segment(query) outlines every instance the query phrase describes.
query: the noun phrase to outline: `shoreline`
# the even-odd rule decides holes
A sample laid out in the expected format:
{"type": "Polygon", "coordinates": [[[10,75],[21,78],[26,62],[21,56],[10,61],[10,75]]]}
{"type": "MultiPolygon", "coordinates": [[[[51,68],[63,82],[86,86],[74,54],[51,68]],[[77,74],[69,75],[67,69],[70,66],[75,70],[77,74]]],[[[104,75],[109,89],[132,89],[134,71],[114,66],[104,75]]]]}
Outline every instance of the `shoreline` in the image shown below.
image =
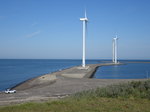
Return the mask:
{"type": "Polygon", "coordinates": [[[21,85],[21,84],[28,83],[28,82],[36,79],[45,75],[51,75],[51,74],[59,72],[63,70],[67,70],[68,69],[72,67],[69,67],[69,68],[61,69],[60,71],[60,69],[53,72],[51,72],[47,74],[43,74],[39,76],[27,79],[27,80],[21,82],[10,88],[10,90],[11,90],[21,85]]]}
{"type": "MultiPolygon", "coordinates": [[[[64,75],[64,71],[65,72],[71,69],[71,72],[73,68],[77,68],[81,66],[74,66],[72,67],[67,68],[65,69],[57,70],[57,71],[46,74],[41,75],[33,78],[31,78],[19,83],[9,89],[11,90],[12,89],[16,89],[21,86],[25,84],[27,84],[36,80],[42,77],[48,78],[44,76],[46,76],[49,75],[47,76],[51,75],[51,76],[55,75],[59,76],[58,75],[65,77],[67,77],[69,76],[64,75]]],[[[87,66],[91,67],[93,69],[87,73],[84,73],[82,77],[75,77],[70,75],[71,74],[75,74],[73,73],[69,73],[70,76],[68,77],[71,78],[93,78],[94,75],[98,68],[102,66],[110,66],[117,65],[121,65],[124,63],[113,64],[115,63],[106,63],[102,64],[88,64],[87,66]]],[[[56,78],[55,78],[51,80],[47,80],[51,82],[49,83],[52,83],[56,81],[58,79],[56,78]]],[[[79,73],[77,74],[75,75],[77,75],[81,74],[79,73]]],[[[81,69],[82,71],[85,69],[81,69]]],[[[80,70],[79,68],[78,71],[80,70]]],[[[31,88],[33,87],[28,87],[31,88]]],[[[28,89],[27,87],[26,89],[28,89]]]]}
{"type": "MultiPolygon", "coordinates": [[[[147,79],[99,79],[91,78],[99,67],[104,66],[116,65],[113,63],[106,63],[104,64],[90,64],[86,66],[89,66],[85,69],[80,66],[76,66],[62,70],[59,70],[55,72],[48,74],[42,75],[32,79],[30,79],[19,84],[12,88],[12,89],[16,89],[18,91],[14,94],[10,94],[0,93],[0,106],[15,104],[18,104],[26,102],[38,102],[52,100],[63,98],[75,93],[88,90],[91,89],[95,89],[98,87],[104,87],[108,85],[122,83],[126,83],[130,81],[134,81],[145,80],[147,79]]],[[[121,63],[117,64],[119,65],[123,64],[121,63]]]]}
{"type": "MultiPolygon", "coordinates": [[[[23,81],[18,83],[13,86],[10,86],[9,90],[10,89],[16,88],[15,87],[27,82],[31,80],[39,77],[44,75],[46,74],[41,74],[41,75],[35,77],[29,78],[23,81]]],[[[150,62],[146,62],[145,60],[137,61],[124,60],[122,61],[127,61],[122,63],[122,64],[135,63],[150,63],[150,62]]],[[[69,68],[65,68],[61,69],[48,73],[47,74],[50,74],[64,70],[72,68],[73,67],[67,67],[69,68]]],[[[104,62],[104,64],[109,64],[110,63],[113,61],[105,61],[101,60],[103,61],[97,61],[102,63],[100,64],[103,64],[102,62],[104,62]]],[[[93,75],[92,75],[89,77],[86,78],[93,78],[94,75],[94,74],[99,67],[100,66],[98,66],[93,74],[93,75]]],[[[15,59],[16,60],[27,60],[25,59],[15,59]]],[[[36,60],[44,60],[42,59],[34,59],[36,60]]],[[[33,60],[33,59],[26,59],[28,60],[33,60]]],[[[3,91],[5,90],[1,90],[0,93],[3,91]]],[[[10,60],[14,60],[14,59],[10,59],[10,60]]],[[[105,66],[107,65],[103,65],[101,66],[105,66]]],[[[47,60],[46,58],[45,60],[47,60]]],[[[61,58],[60,60],[62,60],[61,58]]],[[[66,60],[68,60],[67,58],[66,60]]],[[[70,60],[72,60],[71,58],[70,60]]],[[[89,60],[91,60],[90,58],[89,60]]],[[[138,79],[140,79],[139,77],[138,79]]]]}
{"type": "MultiPolygon", "coordinates": [[[[138,61],[134,62],[135,61],[131,62],[128,62],[115,64],[113,63],[108,63],[94,64],[87,64],[90,65],[97,65],[97,67],[95,67],[94,72],[93,70],[92,74],[86,75],[82,78],[93,78],[94,75],[98,68],[102,66],[108,66],[117,65],[121,65],[129,63],[150,63],[150,62],[136,62],[138,61]]],[[[43,74],[39,76],[27,79],[27,80],[21,82],[10,88],[11,89],[9,90],[14,89],[19,86],[25,83],[27,83],[36,79],[45,75],[50,75],[54,73],[54,74],[62,71],[70,69],[74,67],[80,67],[78,66],[75,66],[67,68],[57,70],[53,72],[51,72],[47,74],[43,74]]],[[[112,62],[110,61],[101,61],[104,62],[112,62]]],[[[1,90],[0,92],[2,92],[1,90]]]]}

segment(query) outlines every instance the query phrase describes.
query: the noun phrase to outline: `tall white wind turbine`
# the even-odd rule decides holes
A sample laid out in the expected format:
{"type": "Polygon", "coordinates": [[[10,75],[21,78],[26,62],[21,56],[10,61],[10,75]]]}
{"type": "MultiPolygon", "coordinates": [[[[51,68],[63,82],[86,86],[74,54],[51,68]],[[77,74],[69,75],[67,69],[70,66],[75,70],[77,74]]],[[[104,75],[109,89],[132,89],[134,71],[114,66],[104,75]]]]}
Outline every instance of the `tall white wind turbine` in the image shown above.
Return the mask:
{"type": "Polygon", "coordinates": [[[115,42],[113,37],[112,44],[112,61],[114,64],[115,60],[115,42]]]}
{"type": "Polygon", "coordinates": [[[82,62],[82,67],[85,67],[85,52],[86,48],[85,50],[86,44],[86,31],[88,19],[86,15],[86,10],[85,12],[85,17],[84,18],[80,18],[81,21],[83,21],[83,49],[82,62]]]}
{"type": "Polygon", "coordinates": [[[117,64],[118,63],[117,60],[117,41],[118,39],[117,34],[115,38],[113,38],[113,60],[112,58],[113,63],[117,64]]]}

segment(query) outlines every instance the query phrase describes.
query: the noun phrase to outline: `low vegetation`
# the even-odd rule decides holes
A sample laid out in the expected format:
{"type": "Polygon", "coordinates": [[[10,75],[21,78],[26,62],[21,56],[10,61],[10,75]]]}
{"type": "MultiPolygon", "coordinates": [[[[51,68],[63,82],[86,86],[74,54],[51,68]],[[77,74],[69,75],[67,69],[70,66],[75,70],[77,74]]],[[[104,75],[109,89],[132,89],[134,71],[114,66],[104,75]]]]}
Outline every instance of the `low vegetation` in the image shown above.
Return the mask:
{"type": "Polygon", "coordinates": [[[103,88],[98,88],[95,90],[84,91],[80,93],[75,94],[74,96],[77,98],[80,97],[78,98],[85,97],[100,97],[115,98],[141,98],[150,99],[150,80],[145,80],[147,81],[135,81],[128,83],[119,84],[115,85],[111,85],[103,88]]]}
{"type": "Polygon", "coordinates": [[[0,112],[149,112],[150,108],[150,80],[146,80],[148,81],[129,82],[131,83],[115,85],[108,86],[104,88],[99,88],[95,90],[83,91],[85,92],[78,93],[67,98],[62,99],[57,101],[51,101],[43,103],[29,103],[11,106],[4,107],[0,107],[0,112]]]}

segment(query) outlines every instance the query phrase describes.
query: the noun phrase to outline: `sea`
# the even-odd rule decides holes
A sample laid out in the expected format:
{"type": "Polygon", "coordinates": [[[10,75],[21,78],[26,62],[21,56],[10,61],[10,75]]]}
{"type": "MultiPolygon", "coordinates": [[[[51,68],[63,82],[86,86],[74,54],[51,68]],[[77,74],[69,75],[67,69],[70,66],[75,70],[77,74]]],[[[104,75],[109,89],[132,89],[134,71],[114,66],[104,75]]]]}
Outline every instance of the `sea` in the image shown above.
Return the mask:
{"type": "MultiPolygon", "coordinates": [[[[0,59],[0,91],[4,91],[6,89],[13,87],[18,84],[22,82],[45,74],[54,72],[65,69],[75,66],[81,65],[81,63],[82,61],[78,59],[0,59]]],[[[122,65],[106,66],[99,67],[96,72],[93,78],[100,79],[137,79],[150,78],[150,60],[119,60],[120,63],[124,63],[122,65]],[[145,62],[147,63],[142,63],[145,62]]],[[[86,60],[86,64],[90,64],[107,63],[112,61],[110,60],[98,60],[94,59],[96,60],[86,60]]]]}

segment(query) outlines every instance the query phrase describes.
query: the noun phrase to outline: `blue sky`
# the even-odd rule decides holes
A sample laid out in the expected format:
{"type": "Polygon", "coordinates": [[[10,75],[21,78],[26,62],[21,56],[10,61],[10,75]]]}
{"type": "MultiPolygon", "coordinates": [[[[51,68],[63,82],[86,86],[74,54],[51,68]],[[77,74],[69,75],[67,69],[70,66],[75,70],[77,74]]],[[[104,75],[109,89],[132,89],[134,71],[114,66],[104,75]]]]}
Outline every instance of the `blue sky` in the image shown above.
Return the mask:
{"type": "Polygon", "coordinates": [[[117,34],[119,38],[118,43],[118,57],[121,59],[150,59],[150,0],[0,0],[0,58],[21,59],[82,59],[82,22],[78,19],[84,16],[84,8],[86,7],[87,11],[87,15],[89,20],[88,25],[88,35],[86,41],[86,57],[89,59],[111,59],[112,55],[112,38],[117,34]]]}

